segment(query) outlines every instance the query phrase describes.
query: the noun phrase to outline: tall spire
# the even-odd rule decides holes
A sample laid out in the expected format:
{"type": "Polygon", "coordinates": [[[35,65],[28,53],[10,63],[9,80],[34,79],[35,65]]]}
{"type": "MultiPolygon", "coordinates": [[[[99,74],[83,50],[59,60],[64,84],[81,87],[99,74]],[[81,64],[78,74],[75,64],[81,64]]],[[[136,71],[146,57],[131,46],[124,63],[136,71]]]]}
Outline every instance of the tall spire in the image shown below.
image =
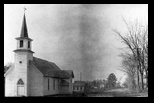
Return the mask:
{"type": "Polygon", "coordinates": [[[20,37],[27,37],[28,39],[28,34],[26,21],[25,12],[26,8],[24,6],[24,15],[22,24],[21,33],[20,37]]]}
{"type": "Polygon", "coordinates": [[[25,12],[26,8],[24,6],[24,13],[22,25],[20,37],[15,38],[17,41],[17,49],[13,51],[15,52],[19,51],[17,52],[21,51],[19,52],[29,52],[33,53],[35,52],[31,51],[31,47],[32,49],[31,45],[31,41],[34,41],[28,37],[28,34],[26,21],[25,12]]]}

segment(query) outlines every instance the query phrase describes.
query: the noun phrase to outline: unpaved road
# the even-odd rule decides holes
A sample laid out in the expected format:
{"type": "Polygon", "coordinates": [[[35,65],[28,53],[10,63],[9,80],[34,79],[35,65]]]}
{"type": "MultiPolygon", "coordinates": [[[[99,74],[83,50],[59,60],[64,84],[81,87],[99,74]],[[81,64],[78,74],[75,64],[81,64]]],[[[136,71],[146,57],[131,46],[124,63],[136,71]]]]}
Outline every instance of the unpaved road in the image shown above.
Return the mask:
{"type": "Polygon", "coordinates": [[[63,95],[49,96],[47,97],[148,97],[148,92],[140,93],[133,93],[135,94],[131,93],[130,92],[127,88],[121,88],[119,89],[115,89],[104,91],[103,91],[99,93],[95,92],[97,93],[90,93],[89,95],[89,93],[84,96],[82,95],[63,95]]]}
{"type": "Polygon", "coordinates": [[[108,90],[102,93],[98,94],[89,94],[88,97],[148,97],[148,93],[147,92],[145,93],[133,93],[135,94],[130,93],[128,89],[126,88],[119,88],[121,89],[116,89],[108,90]]]}

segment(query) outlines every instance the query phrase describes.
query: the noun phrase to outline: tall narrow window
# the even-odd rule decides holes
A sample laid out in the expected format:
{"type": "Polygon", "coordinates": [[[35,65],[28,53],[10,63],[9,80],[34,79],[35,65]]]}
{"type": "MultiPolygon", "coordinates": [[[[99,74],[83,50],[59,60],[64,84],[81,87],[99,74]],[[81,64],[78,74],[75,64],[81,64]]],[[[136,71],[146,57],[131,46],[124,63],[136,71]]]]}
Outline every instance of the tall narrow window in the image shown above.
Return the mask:
{"type": "Polygon", "coordinates": [[[26,95],[25,94],[25,90],[24,83],[22,79],[19,79],[17,83],[17,95],[22,96],[26,95]]]}
{"type": "Polygon", "coordinates": [[[49,78],[48,81],[48,91],[49,89],[49,85],[50,87],[49,82],[49,78]]]}
{"type": "Polygon", "coordinates": [[[23,40],[20,40],[20,47],[23,47],[23,40]]]}
{"type": "Polygon", "coordinates": [[[30,48],[30,41],[28,41],[28,48],[30,48]]]}
{"type": "Polygon", "coordinates": [[[55,79],[53,79],[53,88],[55,91],[55,79]]]}

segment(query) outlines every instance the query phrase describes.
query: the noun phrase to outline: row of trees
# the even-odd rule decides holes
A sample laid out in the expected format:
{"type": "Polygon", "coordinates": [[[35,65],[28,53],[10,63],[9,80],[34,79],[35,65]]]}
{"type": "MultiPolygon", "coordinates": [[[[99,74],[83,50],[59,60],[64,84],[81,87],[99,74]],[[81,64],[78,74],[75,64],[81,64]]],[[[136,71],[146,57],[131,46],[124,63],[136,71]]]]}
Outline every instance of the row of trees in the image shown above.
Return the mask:
{"type": "Polygon", "coordinates": [[[126,73],[127,74],[127,78],[126,80],[129,88],[135,90],[133,89],[140,91],[144,90],[145,85],[143,84],[146,84],[147,89],[148,87],[148,25],[142,25],[136,21],[136,22],[128,24],[124,18],[123,19],[123,20],[126,25],[127,30],[125,34],[122,33],[117,30],[113,30],[115,34],[116,34],[121,38],[122,42],[126,45],[126,49],[122,52],[120,56],[123,58],[122,64],[122,68],[120,70],[126,73]],[[144,81],[146,78],[146,83],[144,83],[144,81]]]}
{"type": "Polygon", "coordinates": [[[94,87],[98,89],[109,89],[114,88],[118,85],[116,84],[119,84],[119,82],[117,82],[117,79],[114,73],[112,73],[108,76],[107,80],[103,79],[104,80],[99,79],[101,80],[86,81],[85,85],[85,89],[88,90],[94,89],[94,87]]]}

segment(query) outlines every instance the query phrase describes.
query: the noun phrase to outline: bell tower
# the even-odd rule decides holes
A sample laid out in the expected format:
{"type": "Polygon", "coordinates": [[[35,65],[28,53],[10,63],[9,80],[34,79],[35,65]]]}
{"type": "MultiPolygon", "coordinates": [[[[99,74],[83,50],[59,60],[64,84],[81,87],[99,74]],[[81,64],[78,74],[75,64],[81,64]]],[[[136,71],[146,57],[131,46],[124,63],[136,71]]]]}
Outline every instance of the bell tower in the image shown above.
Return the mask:
{"type": "Polygon", "coordinates": [[[25,7],[24,9],[24,13],[23,20],[22,24],[20,37],[18,37],[16,38],[17,42],[17,47],[14,51],[14,65],[15,67],[16,79],[14,83],[15,83],[15,91],[16,89],[15,95],[22,95],[27,96],[29,95],[28,91],[29,89],[29,61],[32,60],[33,60],[33,53],[35,53],[31,50],[32,48],[32,44],[31,46],[32,39],[29,38],[28,33],[26,21],[25,12],[25,7]],[[22,85],[22,89],[21,88],[18,87],[21,87],[21,86],[18,85],[18,81],[22,81],[23,83],[22,85]],[[22,92],[20,91],[22,90],[22,92]]]}
{"type": "Polygon", "coordinates": [[[21,31],[20,37],[18,37],[16,38],[17,42],[17,49],[14,51],[21,51],[34,52],[32,51],[31,51],[31,47],[32,49],[31,44],[32,38],[31,40],[28,36],[28,32],[27,27],[25,14],[24,14],[22,26],[21,31]]]}

